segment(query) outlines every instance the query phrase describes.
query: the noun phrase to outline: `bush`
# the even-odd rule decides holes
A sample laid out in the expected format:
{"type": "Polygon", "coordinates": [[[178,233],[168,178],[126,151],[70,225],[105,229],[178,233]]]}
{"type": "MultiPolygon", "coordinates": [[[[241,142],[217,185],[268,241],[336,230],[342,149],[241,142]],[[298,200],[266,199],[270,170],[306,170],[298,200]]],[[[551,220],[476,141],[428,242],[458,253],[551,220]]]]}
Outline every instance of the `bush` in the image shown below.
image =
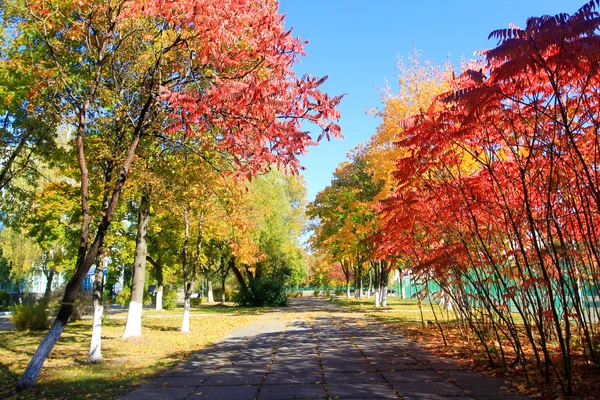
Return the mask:
{"type": "MultiPolygon", "coordinates": [[[[215,287],[213,290],[213,295],[215,302],[221,302],[222,295],[222,291],[221,287],[215,287]]],[[[231,301],[234,295],[233,291],[231,290],[229,286],[226,286],[225,293],[225,301],[231,301]]]]}
{"type": "Polygon", "coordinates": [[[8,310],[11,302],[9,293],[3,290],[0,290],[0,311],[4,311],[8,310]]]}
{"type": "Polygon", "coordinates": [[[199,307],[202,303],[202,298],[198,296],[198,297],[190,299],[190,306],[193,307],[199,307]]]}
{"type": "Polygon", "coordinates": [[[345,291],[341,289],[336,289],[335,292],[335,296],[343,296],[345,293],[345,291]]]}
{"type": "Polygon", "coordinates": [[[149,306],[152,304],[153,300],[153,298],[151,294],[146,290],[145,290],[143,294],[143,306],[149,306]]]}
{"type": "Polygon", "coordinates": [[[79,294],[78,299],[75,301],[72,313],[70,317],[70,321],[74,321],[81,320],[84,315],[88,315],[93,313],[93,292],[84,292],[79,294]]]}
{"type": "MultiPolygon", "coordinates": [[[[72,313],[70,317],[70,321],[81,320],[84,315],[88,315],[93,313],[93,292],[81,292],[78,297],[73,306],[72,313]]],[[[45,302],[50,313],[54,314],[57,313],[61,305],[64,296],[65,288],[63,285],[52,292],[50,300],[45,302]]]]}
{"type": "Polygon", "coordinates": [[[320,292],[320,290],[319,289],[315,289],[313,293],[313,294],[314,297],[318,297],[320,292]]]}
{"type": "Polygon", "coordinates": [[[50,327],[49,318],[48,301],[41,301],[36,304],[32,304],[14,305],[12,308],[12,314],[11,319],[18,331],[29,330],[45,330],[50,327]]]}
{"type": "Polygon", "coordinates": [[[175,289],[168,286],[164,288],[163,294],[163,298],[162,303],[163,309],[172,309],[176,308],[177,304],[178,297],[176,289],[175,289]]]}
{"type": "Polygon", "coordinates": [[[239,290],[234,296],[234,301],[237,305],[250,307],[273,306],[287,306],[289,302],[288,298],[286,294],[284,282],[278,279],[274,279],[268,276],[264,276],[253,280],[246,290],[239,290]]]}
{"type": "Polygon", "coordinates": [[[115,303],[121,305],[122,307],[126,307],[129,303],[131,299],[131,291],[130,287],[124,286],[121,292],[118,293],[115,298],[115,303]]]}

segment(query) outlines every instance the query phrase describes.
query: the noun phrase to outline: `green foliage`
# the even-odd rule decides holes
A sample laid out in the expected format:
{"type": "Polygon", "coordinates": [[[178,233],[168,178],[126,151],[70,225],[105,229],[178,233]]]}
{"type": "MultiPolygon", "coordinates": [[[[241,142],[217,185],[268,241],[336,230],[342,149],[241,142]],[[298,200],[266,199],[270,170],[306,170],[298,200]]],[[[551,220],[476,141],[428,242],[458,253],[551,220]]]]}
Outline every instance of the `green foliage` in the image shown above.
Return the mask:
{"type": "MultiPolygon", "coordinates": [[[[213,295],[216,302],[220,302],[222,297],[222,289],[219,287],[217,287],[213,289],[213,295]]],[[[231,301],[231,298],[232,300],[234,294],[232,290],[231,290],[229,286],[226,286],[225,293],[225,301],[231,301]]]]}
{"type": "Polygon", "coordinates": [[[115,298],[115,303],[120,305],[124,307],[128,305],[131,299],[131,290],[128,286],[124,286],[122,291],[117,294],[115,298]]]}
{"type": "Polygon", "coordinates": [[[315,289],[313,293],[313,294],[314,297],[318,297],[320,292],[320,290],[319,289],[315,289]]]}
{"type": "Polygon", "coordinates": [[[6,291],[2,290],[0,290],[0,311],[7,311],[10,304],[10,296],[6,291]]]}
{"type": "Polygon", "coordinates": [[[195,298],[191,298],[190,301],[190,306],[193,307],[199,307],[202,303],[202,299],[201,297],[197,297],[195,298]]]}
{"type": "Polygon", "coordinates": [[[289,301],[285,291],[284,281],[271,276],[262,276],[251,281],[246,290],[240,289],[234,296],[234,301],[237,305],[251,307],[274,306],[287,306],[289,301]]]}
{"type": "Polygon", "coordinates": [[[35,304],[30,304],[14,305],[12,308],[12,313],[11,320],[18,331],[29,330],[44,330],[48,329],[50,325],[49,320],[48,302],[42,301],[35,304]]]}
{"type": "Polygon", "coordinates": [[[178,297],[176,289],[173,288],[169,286],[164,287],[163,296],[163,302],[162,300],[163,309],[172,309],[176,308],[177,304],[178,297]]]}
{"type": "Polygon", "coordinates": [[[250,214],[255,226],[252,232],[253,240],[258,246],[264,258],[254,266],[258,276],[265,274],[276,275],[283,280],[283,285],[296,286],[301,283],[305,275],[304,257],[298,239],[305,224],[306,185],[303,179],[297,176],[288,176],[274,168],[269,174],[258,177],[249,185],[249,199],[252,206],[250,214]]]}
{"type": "Polygon", "coordinates": [[[153,298],[147,290],[144,290],[143,297],[143,305],[145,306],[149,306],[152,304],[153,298]]]}

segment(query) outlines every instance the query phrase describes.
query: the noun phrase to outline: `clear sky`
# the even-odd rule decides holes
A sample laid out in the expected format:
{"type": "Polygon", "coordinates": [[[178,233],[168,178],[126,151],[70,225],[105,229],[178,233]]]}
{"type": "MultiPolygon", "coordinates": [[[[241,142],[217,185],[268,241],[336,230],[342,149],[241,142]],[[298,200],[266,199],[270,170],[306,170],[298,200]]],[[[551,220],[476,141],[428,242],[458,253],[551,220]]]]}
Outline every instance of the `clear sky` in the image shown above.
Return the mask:
{"type": "MultiPolygon", "coordinates": [[[[366,141],[375,131],[380,122],[377,118],[366,114],[365,110],[381,106],[378,88],[384,86],[386,78],[392,85],[395,81],[395,67],[398,56],[408,57],[415,45],[425,58],[442,63],[449,59],[454,63],[459,63],[461,57],[472,58],[474,51],[493,47],[496,43],[486,38],[492,30],[508,27],[509,22],[523,27],[528,17],[565,12],[571,14],[588,0],[432,0],[426,1],[404,0],[280,0],[280,13],[286,14],[286,27],[293,28],[293,35],[309,42],[305,48],[307,55],[294,69],[299,76],[306,73],[316,76],[328,75],[329,79],[322,88],[331,95],[347,93],[340,106],[343,140],[324,141],[312,148],[302,163],[307,169],[305,174],[308,185],[308,197],[311,202],[317,193],[329,184],[334,170],[338,164],[346,158],[346,153],[358,144],[366,141]]],[[[316,128],[311,127],[313,133],[318,135],[316,128]]]]}

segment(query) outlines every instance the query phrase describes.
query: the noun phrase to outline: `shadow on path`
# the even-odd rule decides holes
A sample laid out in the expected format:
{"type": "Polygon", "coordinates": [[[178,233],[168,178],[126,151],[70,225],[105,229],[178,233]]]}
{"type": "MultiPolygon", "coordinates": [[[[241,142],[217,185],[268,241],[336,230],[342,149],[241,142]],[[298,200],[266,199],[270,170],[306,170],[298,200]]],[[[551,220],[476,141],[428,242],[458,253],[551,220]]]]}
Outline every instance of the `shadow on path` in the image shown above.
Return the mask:
{"type": "Polygon", "coordinates": [[[295,315],[295,321],[285,317],[284,310],[264,315],[254,325],[238,330],[221,342],[197,354],[148,384],[124,396],[124,400],[161,399],[341,399],[475,399],[490,400],[501,399],[520,400],[525,398],[507,390],[503,382],[474,372],[460,370],[454,363],[429,354],[416,343],[386,329],[370,319],[341,310],[324,299],[312,298],[293,299],[290,309],[295,315]]]}

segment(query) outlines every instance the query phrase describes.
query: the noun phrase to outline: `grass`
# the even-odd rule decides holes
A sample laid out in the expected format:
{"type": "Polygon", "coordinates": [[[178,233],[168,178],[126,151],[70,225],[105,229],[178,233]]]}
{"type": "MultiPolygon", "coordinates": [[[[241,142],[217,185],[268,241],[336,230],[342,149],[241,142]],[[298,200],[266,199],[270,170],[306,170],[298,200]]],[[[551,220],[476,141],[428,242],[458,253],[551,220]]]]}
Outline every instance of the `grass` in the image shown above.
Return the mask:
{"type": "MultiPolygon", "coordinates": [[[[391,296],[387,298],[387,307],[375,308],[373,297],[360,299],[340,297],[334,299],[336,303],[342,306],[346,306],[359,311],[371,313],[377,318],[389,319],[394,320],[399,323],[412,324],[420,324],[435,321],[435,317],[428,302],[424,302],[419,309],[418,300],[412,299],[403,299],[391,296]]],[[[438,320],[450,320],[454,319],[453,313],[440,310],[438,306],[434,305],[438,320]]]]}
{"type": "MultiPolygon", "coordinates": [[[[219,303],[215,304],[202,304],[196,307],[192,307],[190,311],[190,316],[209,315],[213,315],[217,314],[222,315],[252,315],[261,313],[270,309],[266,307],[239,307],[230,302],[226,302],[224,306],[219,303]]],[[[144,310],[144,316],[181,316],[183,312],[183,308],[179,307],[174,309],[157,311],[153,309],[149,310],[144,310]]],[[[126,315],[127,308],[123,308],[123,315],[126,315]]]]}
{"type": "MultiPolygon", "coordinates": [[[[148,311],[143,315],[151,317],[143,319],[143,333],[141,337],[125,340],[121,339],[125,323],[124,314],[111,315],[104,318],[102,337],[102,352],[105,362],[98,365],[85,364],[89,352],[92,320],[77,321],[69,324],[41,370],[35,390],[18,394],[14,399],[106,399],[117,398],[137,387],[148,382],[157,375],[225,336],[234,329],[249,324],[253,319],[257,309],[240,309],[229,307],[202,306],[192,310],[190,321],[191,334],[182,334],[178,332],[181,321],[182,308],[162,312],[148,311]],[[227,315],[220,309],[226,309],[232,316],[227,315]],[[215,312],[208,313],[211,307],[215,312]]],[[[0,398],[7,398],[12,392],[16,382],[45,333],[29,331],[24,332],[4,331],[0,333],[0,398]]]]}

